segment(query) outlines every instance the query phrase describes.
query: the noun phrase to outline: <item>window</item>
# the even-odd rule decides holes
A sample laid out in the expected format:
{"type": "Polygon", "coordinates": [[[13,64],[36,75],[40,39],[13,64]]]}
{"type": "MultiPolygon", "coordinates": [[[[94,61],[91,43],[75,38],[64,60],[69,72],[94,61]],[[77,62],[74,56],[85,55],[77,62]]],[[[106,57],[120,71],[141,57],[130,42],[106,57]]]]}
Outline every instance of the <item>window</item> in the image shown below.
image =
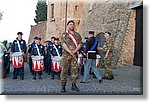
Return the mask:
{"type": "Polygon", "coordinates": [[[77,5],[75,7],[76,12],[77,10],[78,12],[78,8],[79,9],[77,5]]]}
{"type": "Polygon", "coordinates": [[[54,19],[54,4],[55,3],[51,4],[51,18],[53,22],[54,19]]]}

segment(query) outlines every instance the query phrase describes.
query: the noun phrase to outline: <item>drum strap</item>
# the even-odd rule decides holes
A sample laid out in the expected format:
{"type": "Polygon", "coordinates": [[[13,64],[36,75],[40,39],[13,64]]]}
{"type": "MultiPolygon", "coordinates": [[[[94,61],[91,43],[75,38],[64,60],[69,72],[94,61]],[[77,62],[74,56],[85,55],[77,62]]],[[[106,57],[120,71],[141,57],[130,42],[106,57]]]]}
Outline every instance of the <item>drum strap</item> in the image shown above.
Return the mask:
{"type": "Polygon", "coordinates": [[[21,47],[18,40],[17,39],[18,49],[19,47],[19,52],[21,52],[22,54],[21,47]]]}
{"type": "Polygon", "coordinates": [[[41,56],[40,51],[39,53],[39,49],[36,43],[35,45],[37,49],[38,55],[41,56]]]}
{"type": "Polygon", "coordinates": [[[60,55],[56,46],[53,44],[54,47],[58,56],[60,56],[60,55]]]}
{"type": "Polygon", "coordinates": [[[77,48],[77,45],[78,47],[77,42],[72,34],[69,34],[70,37],[74,43],[77,48]]]}

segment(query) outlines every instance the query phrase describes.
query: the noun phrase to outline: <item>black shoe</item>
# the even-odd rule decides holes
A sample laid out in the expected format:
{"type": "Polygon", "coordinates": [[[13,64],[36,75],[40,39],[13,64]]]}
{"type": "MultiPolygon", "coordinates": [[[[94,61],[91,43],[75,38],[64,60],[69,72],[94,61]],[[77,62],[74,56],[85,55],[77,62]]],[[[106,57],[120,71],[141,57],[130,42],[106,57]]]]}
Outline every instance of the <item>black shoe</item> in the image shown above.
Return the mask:
{"type": "Polygon", "coordinates": [[[21,77],[21,80],[24,80],[24,77],[21,77]]]}
{"type": "Polygon", "coordinates": [[[13,77],[12,79],[17,79],[17,77],[13,77]]]}
{"type": "Polygon", "coordinates": [[[34,80],[36,80],[36,77],[33,77],[34,80]]]}
{"type": "Polygon", "coordinates": [[[111,75],[107,77],[105,76],[104,75],[103,79],[110,80],[114,79],[114,77],[115,76],[111,75]]]}
{"type": "Polygon", "coordinates": [[[106,76],[102,77],[102,79],[109,79],[107,78],[109,77],[106,76]]]}
{"type": "Polygon", "coordinates": [[[72,83],[72,85],[71,89],[75,91],[79,91],[79,88],[76,86],[77,85],[72,83]]]}
{"type": "Polygon", "coordinates": [[[88,83],[83,81],[82,81],[79,83],[88,83]]]}
{"type": "Polygon", "coordinates": [[[51,78],[51,80],[54,80],[54,75],[52,75],[51,78]]]}
{"type": "Polygon", "coordinates": [[[103,79],[99,80],[99,81],[100,85],[103,81],[103,79]]]}
{"type": "Polygon", "coordinates": [[[93,78],[97,78],[96,77],[93,73],[93,78]]]}
{"type": "Polygon", "coordinates": [[[62,85],[61,92],[64,92],[62,93],[66,92],[66,85],[62,85]]]}
{"type": "Polygon", "coordinates": [[[39,77],[40,80],[42,80],[42,77],[39,77]]]}
{"type": "Polygon", "coordinates": [[[111,75],[106,79],[109,80],[113,80],[115,78],[113,77],[115,76],[111,75]]]}

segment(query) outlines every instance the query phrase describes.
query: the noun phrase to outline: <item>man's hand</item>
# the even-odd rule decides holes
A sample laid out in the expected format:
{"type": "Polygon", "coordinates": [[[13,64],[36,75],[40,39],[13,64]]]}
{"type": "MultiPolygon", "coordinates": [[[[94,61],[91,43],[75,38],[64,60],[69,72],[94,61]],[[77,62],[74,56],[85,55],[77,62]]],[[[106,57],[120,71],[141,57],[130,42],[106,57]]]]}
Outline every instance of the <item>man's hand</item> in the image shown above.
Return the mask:
{"type": "Polygon", "coordinates": [[[103,49],[101,47],[97,47],[97,51],[98,49],[99,51],[103,49]]]}
{"type": "Polygon", "coordinates": [[[10,52],[10,57],[12,57],[13,52],[10,52]]]}
{"type": "Polygon", "coordinates": [[[70,55],[71,54],[73,57],[74,55],[75,54],[71,52],[73,51],[68,51],[70,55]]]}
{"type": "Polygon", "coordinates": [[[76,54],[77,52],[78,51],[74,50],[70,52],[72,52],[72,54],[76,54]]]}
{"type": "Polygon", "coordinates": [[[106,60],[108,58],[108,54],[106,54],[105,57],[106,60]]]}

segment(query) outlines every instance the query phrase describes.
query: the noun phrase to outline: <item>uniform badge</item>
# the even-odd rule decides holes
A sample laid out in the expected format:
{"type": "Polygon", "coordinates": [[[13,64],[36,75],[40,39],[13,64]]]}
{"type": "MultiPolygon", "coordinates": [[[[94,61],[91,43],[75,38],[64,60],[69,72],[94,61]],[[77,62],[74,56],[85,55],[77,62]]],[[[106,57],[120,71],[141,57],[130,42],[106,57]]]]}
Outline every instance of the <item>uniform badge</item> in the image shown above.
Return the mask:
{"type": "Polygon", "coordinates": [[[43,46],[40,47],[43,48],[43,46]]]}
{"type": "Polygon", "coordinates": [[[25,42],[21,41],[21,45],[22,44],[25,42]]]}
{"type": "Polygon", "coordinates": [[[62,37],[65,37],[65,34],[62,34],[62,37]]]}

